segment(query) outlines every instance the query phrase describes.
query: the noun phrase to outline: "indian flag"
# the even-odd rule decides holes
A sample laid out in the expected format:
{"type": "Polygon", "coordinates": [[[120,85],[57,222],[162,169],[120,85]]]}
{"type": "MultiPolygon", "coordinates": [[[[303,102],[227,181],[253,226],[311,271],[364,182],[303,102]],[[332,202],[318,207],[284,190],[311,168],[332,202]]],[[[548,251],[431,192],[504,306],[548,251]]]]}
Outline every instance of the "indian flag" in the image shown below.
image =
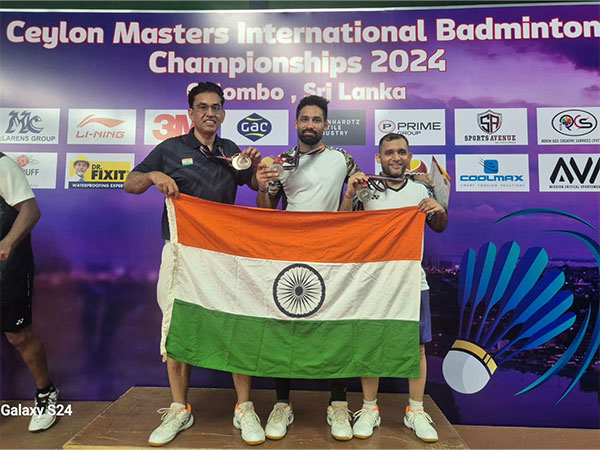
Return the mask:
{"type": "Polygon", "coordinates": [[[167,200],[171,234],[172,273],[169,286],[167,323],[163,323],[163,337],[168,355],[176,360],[196,366],[257,376],[318,379],[369,376],[394,377],[419,377],[419,340],[420,278],[424,216],[414,207],[391,210],[356,212],[295,212],[232,206],[181,195],[178,200],[167,200]]]}

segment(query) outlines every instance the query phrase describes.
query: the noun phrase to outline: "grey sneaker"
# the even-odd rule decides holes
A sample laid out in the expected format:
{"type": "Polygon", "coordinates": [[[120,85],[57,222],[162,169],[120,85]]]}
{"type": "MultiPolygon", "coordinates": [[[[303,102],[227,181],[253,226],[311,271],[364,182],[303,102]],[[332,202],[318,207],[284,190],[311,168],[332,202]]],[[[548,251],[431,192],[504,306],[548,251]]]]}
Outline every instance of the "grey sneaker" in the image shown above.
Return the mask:
{"type": "Polygon", "coordinates": [[[381,420],[379,413],[379,408],[377,405],[374,409],[364,408],[354,413],[355,421],[353,427],[353,436],[360,439],[368,439],[373,433],[373,428],[380,426],[381,420]]]}
{"type": "Polygon", "coordinates": [[[434,423],[430,416],[421,409],[421,410],[412,411],[409,406],[407,406],[404,421],[405,426],[415,431],[417,437],[425,442],[438,442],[438,436],[436,431],[432,425],[434,423]]]}
{"type": "Polygon", "coordinates": [[[32,416],[28,428],[30,432],[41,432],[51,427],[56,422],[56,412],[58,396],[58,390],[54,388],[51,391],[44,394],[36,394],[35,401],[35,412],[32,416]]]}
{"type": "Polygon", "coordinates": [[[331,428],[331,433],[334,439],[343,441],[352,439],[353,435],[352,426],[351,428],[350,421],[351,413],[348,408],[348,403],[344,401],[334,401],[327,409],[327,421],[331,428]]]}
{"type": "Polygon", "coordinates": [[[152,433],[149,438],[148,443],[151,446],[162,446],[172,441],[178,433],[191,427],[194,422],[194,418],[191,412],[191,408],[189,404],[185,407],[181,404],[173,402],[169,408],[161,408],[156,411],[162,414],[161,420],[162,422],[152,433]]]}
{"type": "Polygon", "coordinates": [[[283,438],[287,432],[287,427],[293,423],[294,419],[293,409],[290,404],[277,402],[274,406],[272,411],[269,416],[265,429],[266,437],[272,440],[278,440],[283,438]]]}

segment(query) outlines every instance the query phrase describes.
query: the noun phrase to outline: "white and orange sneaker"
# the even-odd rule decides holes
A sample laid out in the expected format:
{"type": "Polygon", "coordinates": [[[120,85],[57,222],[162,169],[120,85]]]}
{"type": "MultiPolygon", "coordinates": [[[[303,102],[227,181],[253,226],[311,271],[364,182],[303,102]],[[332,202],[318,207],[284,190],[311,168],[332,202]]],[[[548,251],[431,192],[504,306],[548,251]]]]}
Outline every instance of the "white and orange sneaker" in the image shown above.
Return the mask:
{"type": "Polygon", "coordinates": [[[423,409],[411,410],[409,405],[407,406],[404,421],[405,426],[415,431],[418,438],[425,442],[438,442],[438,436],[436,431],[432,425],[434,423],[429,414],[425,413],[423,409]]]}
{"type": "Polygon", "coordinates": [[[194,418],[191,412],[191,406],[173,402],[169,408],[161,408],[156,411],[162,414],[161,418],[162,422],[152,433],[149,438],[148,443],[151,446],[163,446],[173,440],[178,433],[191,427],[194,422],[194,418]]]}
{"type": "Polygon", "coordinates": [[[355,421],[353,427],[353,436],[360,439],[368,439],[373,433],[373,428],[380,426],[381,420],[379,413],[379,407],[375,405],[375,408],[368,408],[364,407],[353,414],[355,421]]]}
{"type": "Polygon", "coordinates": [[[261,425],[260,419],[254,409],[252,401],[248,401],[236,405],[234,412],[233,424],[237,428],[241,430],[241,437],[248,445],[258,445],[265,442],[265,432],[261,425]]]}

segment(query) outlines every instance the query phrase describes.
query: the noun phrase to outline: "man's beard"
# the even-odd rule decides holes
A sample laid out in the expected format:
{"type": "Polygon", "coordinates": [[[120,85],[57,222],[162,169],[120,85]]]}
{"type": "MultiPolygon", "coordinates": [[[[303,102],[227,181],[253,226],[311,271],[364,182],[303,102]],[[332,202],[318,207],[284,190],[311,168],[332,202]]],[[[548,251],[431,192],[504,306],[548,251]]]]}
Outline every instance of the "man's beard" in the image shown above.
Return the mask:
{"type": "Polygon", "coordinates": [[[322,133],[320,134],[317,132],[315,130],[313,135],[305,135],[301,132],[298,133],[298,139],[303,143],[310,146],[314,145],[320,142],[322,137],[322,133]]]}

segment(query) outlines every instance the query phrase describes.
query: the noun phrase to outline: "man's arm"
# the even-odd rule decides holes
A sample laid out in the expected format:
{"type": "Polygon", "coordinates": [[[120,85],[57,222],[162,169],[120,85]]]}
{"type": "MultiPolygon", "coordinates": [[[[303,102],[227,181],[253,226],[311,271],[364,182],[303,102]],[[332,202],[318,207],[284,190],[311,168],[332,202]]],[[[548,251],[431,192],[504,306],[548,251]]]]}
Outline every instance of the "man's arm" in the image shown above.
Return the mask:
{"type": "Polygon", "coordinates": [[[128,175],[124,185],[124,189],[127,193],[136,194],[144,193],[150,186],[155,185],[160,192],[169,197],[178,198],[179,192],[177,185],[173,179],[162,172],[156,171],[144,173],[146,172],[131,171],[128,175]]]}
{"type": "Polygon", "coordinates": [[[352,211],[353,207],[353,199],[359,187],[364,184],[368,183],[368,179],[364,173],[360,172],[356,172],[349,178],[346,191],[344,197],[338,211],[352,211]]]}
{"type": "Polygon", "coordinates": [[[261,163],[258,166],[255,176],[257,183],[257,188],[258,192],[256,201],[258,208],[276,209],[281,197],[281,190],[278,191],[276,196],[269,195],[269,184],[270,182],[278,179],[277,171],[276,169],[267,167],[266,165],[261,163]]]}
{"type": "Polygon", "coordinates": [[[248,147],[241,152],[241,156],[245,157],[250,159],[252,163],[252,169],[253,173],[251,179],[247,184],[252,190],[257,191],[259,188],[259,186],[256,175],[257,168],[260,163],[262,155],[255,147],[248,147]]]}
{"type": "Polygon", "coordinates": [[[31,231],[36,223],[40,219],[41,215],[37,202],[35,198],[31,198],[13,206],[18,212],[18,214],[13,225],[7,235],[0,242],[0,262],[8,259],[10,253],[31,231]]]}
{"type": "Polygon", "coordinates": [[[427,222],[431,229],[439,233],[443,232],[447,226],[448,222],[448,215],[446,209],[438,202],[432,198],[428,198],[421,201],[418,206],[419,211],[423,212],[426,214],[434,214],[431,220],[427,222]]]}

